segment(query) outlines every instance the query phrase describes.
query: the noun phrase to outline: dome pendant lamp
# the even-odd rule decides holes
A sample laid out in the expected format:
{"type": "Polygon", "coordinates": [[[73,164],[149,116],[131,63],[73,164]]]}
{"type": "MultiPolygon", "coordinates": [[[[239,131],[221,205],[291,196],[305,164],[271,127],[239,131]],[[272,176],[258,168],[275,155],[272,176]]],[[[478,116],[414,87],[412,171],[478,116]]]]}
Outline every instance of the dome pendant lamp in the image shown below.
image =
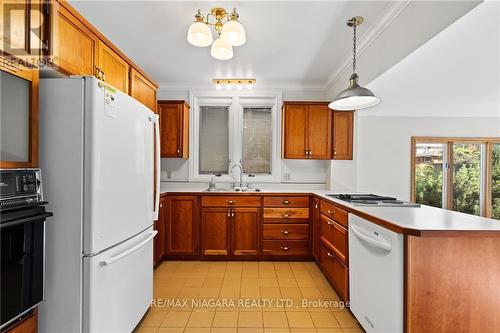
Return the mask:
{"type": "Polygon", "coordinates": [[[364,22],[363,17],[358,16],[351,19],[347,22],[348,26],[353,28],[353,72],[349,80],[349,84],[348,88],[340,92],[332,102],[328,105],[330,109],[339,110],[358,110],[374,106],[380,103],[380,99],[373,94],[369,89],[359,86],[358,81],[359,77],[356,73],[356,32],[357,26],[364,22]]]}

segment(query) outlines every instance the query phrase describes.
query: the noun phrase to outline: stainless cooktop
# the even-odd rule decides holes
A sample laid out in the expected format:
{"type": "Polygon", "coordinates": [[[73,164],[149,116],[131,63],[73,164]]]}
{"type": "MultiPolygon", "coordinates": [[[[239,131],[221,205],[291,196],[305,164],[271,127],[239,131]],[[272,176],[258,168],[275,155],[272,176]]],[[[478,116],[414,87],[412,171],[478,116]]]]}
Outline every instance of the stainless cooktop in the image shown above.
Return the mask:
{"type": "Polygon", "coordinates": [[[420,207],[420,204],[399,200],[392,197],[382,196],[371,194],[328,194],[326,195],[349,203],[355,206],[366,206],[389,207],[420,207]]]}

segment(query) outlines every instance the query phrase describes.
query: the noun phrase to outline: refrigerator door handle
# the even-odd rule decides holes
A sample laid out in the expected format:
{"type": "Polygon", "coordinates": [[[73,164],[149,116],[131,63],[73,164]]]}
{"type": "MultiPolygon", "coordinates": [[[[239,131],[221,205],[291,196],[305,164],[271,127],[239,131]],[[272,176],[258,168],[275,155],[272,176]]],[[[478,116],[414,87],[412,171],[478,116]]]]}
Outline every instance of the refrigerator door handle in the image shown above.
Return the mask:
{"type": "Polygon", "coordinates": [[[392,248],[390,243],[389,242],[385,242],[374,239],[360,232],[355,225],[351,224],[351,230],[353,231],[354,235],[358,237],[359,239],[364,241],[370,245],[374,247],[380,248],[386,251],[390,252],[392,248]]]}
{"type": "Polygon", "coordinates": [[[156,174],[155,175],[156,180],[155,185],[155,192],[154,190],[155,195],[154,202],[153,219],[154,221],[158,220],[159,212],[160,190],[160,165],[161,161],[160,154],[160,145],[159,118],[158,114],[154,114],[153,119],[154,119],[155,135],[155,162],[154,162],[156,174]]]}
{"type": "Polygon", "coordinates": [[[147,238],[138,244],[120,253],[105,260],[100,262],[101,265],[109,265],[127,256],[136,251],[147,244],[148,243],[155,237],[158,232],[159,231],[154,230],[147,238]]]}

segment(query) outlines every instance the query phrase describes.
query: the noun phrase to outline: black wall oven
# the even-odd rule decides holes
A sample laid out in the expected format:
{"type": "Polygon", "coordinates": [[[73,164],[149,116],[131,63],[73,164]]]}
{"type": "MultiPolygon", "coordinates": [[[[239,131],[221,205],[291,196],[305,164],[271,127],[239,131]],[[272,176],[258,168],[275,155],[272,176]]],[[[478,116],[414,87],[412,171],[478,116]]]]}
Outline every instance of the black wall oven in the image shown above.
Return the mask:
{"type": "Polygon", "coordinates": [[[42,198],[40,173],[39,169],[11,169],[9,170],[0,170],[0,245],[1,249],[0,256],[1,273],[0,288],[0,328],[4,328],[14,323],[25,315],[30,313],[34,307],[44,299],[44,270],[45,226],[46,218],[53,215],[45,210],[46,203],[42,198]]]}

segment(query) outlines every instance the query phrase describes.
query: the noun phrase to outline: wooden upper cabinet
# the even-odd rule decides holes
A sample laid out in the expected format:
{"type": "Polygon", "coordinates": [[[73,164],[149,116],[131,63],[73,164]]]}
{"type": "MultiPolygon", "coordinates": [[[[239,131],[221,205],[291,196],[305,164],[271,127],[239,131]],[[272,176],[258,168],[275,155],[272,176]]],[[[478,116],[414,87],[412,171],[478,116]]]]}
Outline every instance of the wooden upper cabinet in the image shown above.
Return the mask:
{"type": "Polygon", "coordinates": [[[77,16],[60,3],[56,1],[52,1],[51,30],[51,37],[49,54],[55,68],[63,73],[67,75],[94,75],[96,62],[95,59],[98,47],[98,38],[77,16]]]}
{"type": "Polygon", "coordinates": [[[157,107],[156,86],[135,69],[130,67],[130,73],[129,92],[130,96],[134,98],[152,110],[152,111],[157,112],[157,107]]]}
{"type": "Polygon", "coordinates": [[[334,111],[328,108],[328,102],[285,102],[283,106],[283,158],[288,159],[315,159],[319,160],[338,159],[352,159],[353,152],[353,111],[334,111]]]}
{"type": "Polygon", "coordinates": [[[306,158],[307,138],[307,131],[306,126],[308,115],[308,106],[300,104],[298,105],[291,104],[289,105],[285,104],[283,109],[284,113],[284,142],[283,140],[284,148],[284,158],[289,159],[301,159],[306,158]]]}
{"type": "Polygon", "coordinates": [[[328,108],[327,103],[319,102],[285,102],[283,107],[284,117],[284,124],[283,157],[286,159],[331,159],[332,154],[331,149],[332,134],[331,130],[332,122],[332,111],[328,108]]]}
{"type": "Polygon", "coordinates": [[[353,127],[354,111],[333,111],[333,125],[334,129],[333,134],[333,159],[342,160],[349,160],[353,159],[353,127]]]}
{"type": "Polygon", "coordinates": [[[128,94],[128,86],[130,65],[119,55],[103,42],[99,40],[98,44],[97,59],[97,71],[96,76],[103,81],[128,94]]]}
{"type": "Polygon", "coordinates": [[[327,105],[310,105],[308,108],[307,131],[308,145],[308,155],[310,159],[330,159],[332,155],[332,150],[331,146],[332,140],[332,112],[327,105]]]}
{"type": "Polygon", "coordinates": [[[164,158],[180,158],[187,159],[189,156],[189,105],[184,101],[159,101],[158,106],[158,111],[160,118],[160,135],[161,157],[164,158]]]}

